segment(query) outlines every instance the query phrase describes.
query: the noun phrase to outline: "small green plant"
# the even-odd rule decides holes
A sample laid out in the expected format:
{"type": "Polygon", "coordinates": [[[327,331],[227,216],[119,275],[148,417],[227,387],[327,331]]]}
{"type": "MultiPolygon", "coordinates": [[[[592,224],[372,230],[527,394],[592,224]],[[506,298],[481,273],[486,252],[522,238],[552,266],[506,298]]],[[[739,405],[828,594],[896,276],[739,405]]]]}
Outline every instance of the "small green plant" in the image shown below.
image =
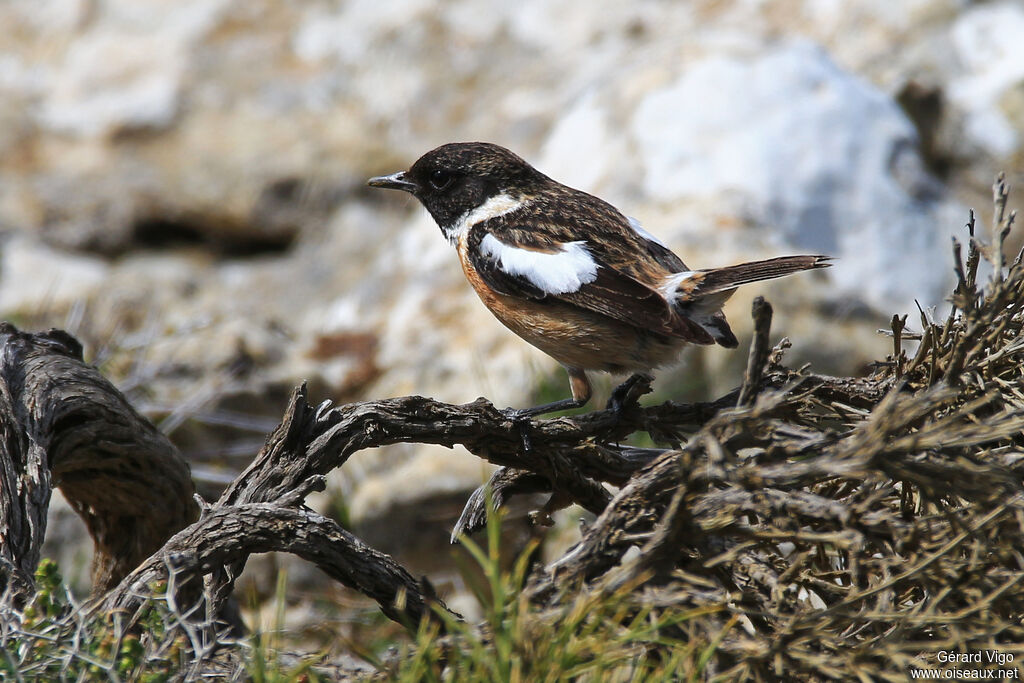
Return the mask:
{"type": "Polygon", "coordinates": [[[525,591],[526,578],[537,549],[534,541],[518,557],[510,571],[503,571],[500,554],[500,513],[488,515],[485,548],[465,536],[460,540],[482,572],[482,582],[470,571],[462,573],[483,611],[483,624],[472,624],[456,619],[444,610],[437,610],[439,620],[421,623],[414,641],[404,653],[397,667],[388,673],[389,679],[400,683],[426,681],[561,681],[565,680],[614,681],[698,680],[720,639],[737,623],[730,619],[714,643],[689,636],[688,621],[722,611],[720,606],[694,609],[659,609],[640,600],[635,582],[607,592],[587,591],[553,609],[533,605],[525,591]]]}
{"type": "Polygon", "coordinates": [[[287,586],[287,571],[283,569],[279,571],[275,588],[274,618],[270,628],[257,630],[250,637],[251,648],[246,659],[246,671],[252,683],[309,683],[321,680],[312,669],[316,657],[305,657],[298,664],[289,665],[282,656],[282,635],[285,630],[285,610],[287,606],[286,592],[287,586]]]}
{"type": "Polygon", "coordinates": [[[145,610],[135,630],[129,631],[119,614],[93,614],[75,604],[68,592],[56,562],[44,558],[34,574],[38,591],[21,613],[9,609],[3,611],[0,633],[0,680],[126,680],[154,683],[169,680],[182,661],[184,642],[182,637],[168,638],[166,605],[160,601],[154,601],[145,610]]]}

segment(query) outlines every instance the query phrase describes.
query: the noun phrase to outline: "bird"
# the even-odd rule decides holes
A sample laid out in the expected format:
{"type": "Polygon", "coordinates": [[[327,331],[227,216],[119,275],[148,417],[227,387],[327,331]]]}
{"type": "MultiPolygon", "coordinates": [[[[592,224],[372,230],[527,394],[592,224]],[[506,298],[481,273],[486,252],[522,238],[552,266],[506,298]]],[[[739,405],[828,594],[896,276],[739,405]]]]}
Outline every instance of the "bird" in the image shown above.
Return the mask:
{"type": "Polygon", "coordinates": [[[603,199],[557,182],[508,149],[486,142],[446,143],[422,155],[407,170],[368,179],[368,186],[412,193],[433,218],[446,239],[455,247],[463,272],[482,302],[505,327],[561,364],[568,374],[571,397],[524,409],[508,409],[510,416],[520,419],[585,406],[594,393],[587,372],[633,373],[613,394],[618,409],[625,391],[641,380],[651,381],[653,370],[676,362],[683,347],[692,344],[735,348],[739,343],[720,308],[738,286],[832,265],[827,255],[794,255],[693,271],[662,241],[603,199]]]}

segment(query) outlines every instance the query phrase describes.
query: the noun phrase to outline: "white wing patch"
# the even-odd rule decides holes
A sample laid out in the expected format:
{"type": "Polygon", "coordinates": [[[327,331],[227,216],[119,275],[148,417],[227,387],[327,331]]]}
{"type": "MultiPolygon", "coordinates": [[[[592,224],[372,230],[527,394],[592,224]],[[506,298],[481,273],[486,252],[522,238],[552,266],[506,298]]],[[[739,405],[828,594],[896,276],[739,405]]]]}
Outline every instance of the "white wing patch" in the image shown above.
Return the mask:
{"type": "Polygon", "coordinates": [[[657,244],[667,249],[670,249],[665,243],[655,236],[644,229],[638,220],[633,217],[628,217],[628,221],[631,228],[640,236],[649,241],[657,244]]]}
{"type": "Polygon", "coordinates": [[[554,295],[575,292],[583,285],[596,280],[598,266],[590,254],[584,242],[578,241],[562,244],[559,251],[552,253],[536,251],[507,245],[492,235],[486,234],[480,244],[481,253],[496,260],[500,268],[509,275],[522,277],[545,292],[554,295]]]}
{"type": "Polygon", "coordinates": [[[526,205],[527,201],[514,198],[507,194],[500,194],[492,197],[479,206],[464,213],[451,224],[442,228],[444,234],[452,244],[456,244],[461,236],[467,234],[470,228],[483,221],[510,213],[526,205]]]}

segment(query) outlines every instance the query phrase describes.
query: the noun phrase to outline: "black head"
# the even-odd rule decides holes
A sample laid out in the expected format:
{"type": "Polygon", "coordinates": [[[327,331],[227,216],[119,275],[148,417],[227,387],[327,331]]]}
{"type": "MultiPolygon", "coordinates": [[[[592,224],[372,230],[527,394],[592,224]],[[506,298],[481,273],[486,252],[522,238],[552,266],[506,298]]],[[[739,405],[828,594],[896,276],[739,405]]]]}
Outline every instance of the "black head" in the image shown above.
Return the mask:
{"type": "Polygon", "coordinates": [[[516,198],[532,193],[547,178],[521,158],[505,148],[489,143],[472,142],[446,144],[428,152],[415,162],[408,171],[372,178],[368,182],[369,186],[403,190],[415,195],[442,229],[450,227],[460,217],[493,197],[504,193],[516,198]]]}

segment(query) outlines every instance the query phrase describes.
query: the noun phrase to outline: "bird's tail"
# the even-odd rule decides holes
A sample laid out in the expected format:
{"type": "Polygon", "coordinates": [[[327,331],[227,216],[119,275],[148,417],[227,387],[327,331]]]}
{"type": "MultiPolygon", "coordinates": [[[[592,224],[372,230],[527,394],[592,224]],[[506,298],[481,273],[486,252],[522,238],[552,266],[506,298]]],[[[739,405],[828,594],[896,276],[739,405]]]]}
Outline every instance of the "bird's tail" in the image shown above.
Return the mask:
{"type": "Polygon", "coordinates": [[[669,277],[665,286],[674,304],[674,310],[701,326],[717,344],[734,349],[739,344],[721,311],[723,305],[739,286],[753,282],[781,277],[805,270],[829,267],[831,257],[820,255],[798,255],[751,262],[719,268],[679,273],[669,277]]]}
{"type": "Polygon", "coordinates": [[[717,294],[726,294],[723,300],[738,286],[758,281],[781,277],[805,270],[831,267],[831,257],[822,255],[799,255],[781,257],[718,268],[696,271],[679,280],[676,292],[677,299],[680,303],[693,302],[717,294]]]}

